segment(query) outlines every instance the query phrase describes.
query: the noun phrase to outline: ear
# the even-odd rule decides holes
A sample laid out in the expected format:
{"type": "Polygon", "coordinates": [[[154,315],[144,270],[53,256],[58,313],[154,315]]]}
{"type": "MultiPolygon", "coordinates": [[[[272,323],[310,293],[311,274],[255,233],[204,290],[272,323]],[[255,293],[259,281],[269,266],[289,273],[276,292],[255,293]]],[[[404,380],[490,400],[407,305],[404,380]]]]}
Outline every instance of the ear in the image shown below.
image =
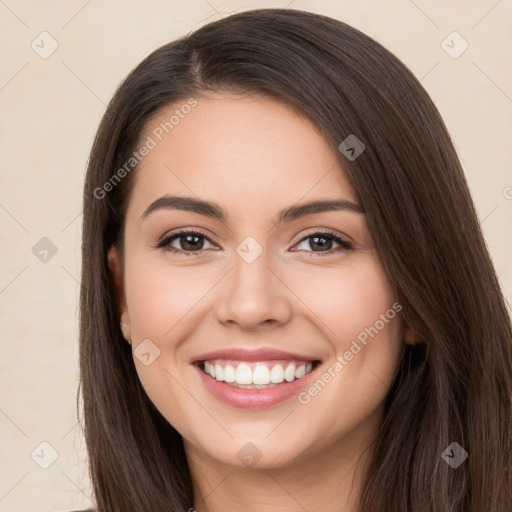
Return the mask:
{"type": "Polygon", "coordinates": [[[123,280],[123,270],[120,257],[116,248],[113,245],[108,252],[108,263],[110,271],[112,275],[116,291],[119,309],[121,317],[120,321],[120,325],[123,335],[126,340],[129,340],[131,336],[131,331],[129,315],[126,303],[123,280]]]}

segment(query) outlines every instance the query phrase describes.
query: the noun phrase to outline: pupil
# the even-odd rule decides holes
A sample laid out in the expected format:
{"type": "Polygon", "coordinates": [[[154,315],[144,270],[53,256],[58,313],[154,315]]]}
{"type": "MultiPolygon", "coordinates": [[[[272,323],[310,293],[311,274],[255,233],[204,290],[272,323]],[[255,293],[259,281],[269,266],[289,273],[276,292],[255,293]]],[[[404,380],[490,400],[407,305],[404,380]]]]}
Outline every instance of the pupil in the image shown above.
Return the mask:
{"type": "Polygon", "coordinates": [[[329,242],[331,242],[333,241],[325,237],[313,237],[314,243],[318,245],[321,248],[325,249],[325,246],[329,244],[329,242]],[[327,242],[323,243],[319,243],[316,241],[321,240],[326,241],[327,239],[327,242]]]}
{"type": "Polygon", "coordinates": [[[193,235],[188,235],[184,237],[186,241],[185,244],[186,245],[190,246],[188,247],[183,247],[183,243],[182,245],[182,249],[187,250],[197,248],[197,242],[200,238],[200,237],[193,235]],[[190,243],[189,242],[190,239],[195,239],[196,242],[194,246],[194,242],[190,243]]]}

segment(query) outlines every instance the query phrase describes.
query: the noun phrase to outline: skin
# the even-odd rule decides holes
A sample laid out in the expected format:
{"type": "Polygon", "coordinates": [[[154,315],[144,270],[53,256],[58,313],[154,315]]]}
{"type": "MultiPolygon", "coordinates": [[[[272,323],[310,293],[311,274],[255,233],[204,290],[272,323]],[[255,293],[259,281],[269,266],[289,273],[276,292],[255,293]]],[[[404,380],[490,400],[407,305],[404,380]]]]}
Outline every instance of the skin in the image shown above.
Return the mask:
{"type": "MultiPolygon", "coordinates": [[[[282,208],[318,199],[344,199],[360,204],[337,155],[317,128],[307,118],[274,101],[256,96],[215,95],[198,97],[198,105],[141,161],[126,215],[124,269],[114,247],[109,251],[109,264],[121,297],[123,333],[132,340],[133,351],[146,338],[157,346],[161,354],[147,367],[134,354],[134,360],[141,383],[160,412],[182,434],[194,486],[194,506],[199,512],[238,509],[261,512],[306,510],[355,511],[361,482],[371,454],[371,445],[383,419],[384,401],[396,371],[405,342],[412,343],[412,334],[403,324],[398,312],[308,404],[301,404],[295,397],[268,409],[250,410],[227,406],[208,393],[190,359],[208,351],[230,347],[273,347],[322,360],[321,376],[366,328],[372,326],[397,300],[381,264],[364,213],[337,211],[317,213],[277,226],[271,221],[282,208]],[[226,223],[196,213],[169,209],[157,211],[141,221],[142,212],[156,199],[165,194],[196,197],[218,203],[229,215],[226,223]],[[208,236],[195,243],[203,255],[178,254],[155,246],[160,237],[183,228],[198,229],[208,236]],[[307,236],[329,228],[350,242],[354,248],[342,251],[334,240],[328,256],[307,236]],[[249,235],[265,250],[250,264],[240,257],[235,248],[249,235]],[[250,441],[262,455],[256,466],[248,467],[236,455],[250,441]]],[[[179,105],[171,105],[150,123],[140,139],[145,140],[160,123],[165,122],[179,105]]],[[[190,247],[183,236],[170,243],[176,249],[190,247]]]]}

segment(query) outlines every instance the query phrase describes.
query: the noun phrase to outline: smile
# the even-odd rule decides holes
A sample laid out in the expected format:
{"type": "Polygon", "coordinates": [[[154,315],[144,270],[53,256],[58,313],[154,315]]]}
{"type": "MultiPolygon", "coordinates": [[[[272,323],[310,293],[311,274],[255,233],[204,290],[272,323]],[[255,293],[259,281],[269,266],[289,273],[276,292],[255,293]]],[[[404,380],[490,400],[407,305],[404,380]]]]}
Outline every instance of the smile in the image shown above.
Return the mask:
{"type": "Polygon", "coordinates": [[[211,395],[221,402],[232,407],[246,409],[263,409],[278,405],[299,394],[315,377],[321,364],[320,360],[306,361],[282,360],[250,361],[209,359],[211,360],[196,361],[192,366],[196,369],[202,382],[211,395]]]}
{"type": "Polygon", "coordinates": [[[249,362],[217,359],[218,360],[203,361],[202,364],[203,371],[218,381],[224,382],[236,387],[251,389],[262,389],[280,384],[284,382],[292,382],[303,377],[311,372],[313,367],[313,362],[281,360],[249,362]]]}

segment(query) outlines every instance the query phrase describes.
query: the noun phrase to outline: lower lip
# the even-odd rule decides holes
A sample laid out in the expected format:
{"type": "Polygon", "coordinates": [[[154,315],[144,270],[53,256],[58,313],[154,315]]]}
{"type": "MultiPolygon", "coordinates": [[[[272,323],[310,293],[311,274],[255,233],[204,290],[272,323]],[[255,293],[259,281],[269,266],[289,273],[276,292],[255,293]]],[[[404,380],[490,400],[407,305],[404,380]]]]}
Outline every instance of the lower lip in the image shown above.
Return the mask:
{"type": "Polygon", "coordinates": [[[218,381],[205,373],[198,365],[193,365],[199,373],[202,380],[212,395],[225,404],[235,407],[249,409],[259,409],[271,407],[281,403],[298,394],[303,388],[307,386],[319,367],[318,363],[310,373],[301,378],[288,383],[278,384],[272,387],[261,389],[239,388],[229,385],[222,381],[218,381]]]}

